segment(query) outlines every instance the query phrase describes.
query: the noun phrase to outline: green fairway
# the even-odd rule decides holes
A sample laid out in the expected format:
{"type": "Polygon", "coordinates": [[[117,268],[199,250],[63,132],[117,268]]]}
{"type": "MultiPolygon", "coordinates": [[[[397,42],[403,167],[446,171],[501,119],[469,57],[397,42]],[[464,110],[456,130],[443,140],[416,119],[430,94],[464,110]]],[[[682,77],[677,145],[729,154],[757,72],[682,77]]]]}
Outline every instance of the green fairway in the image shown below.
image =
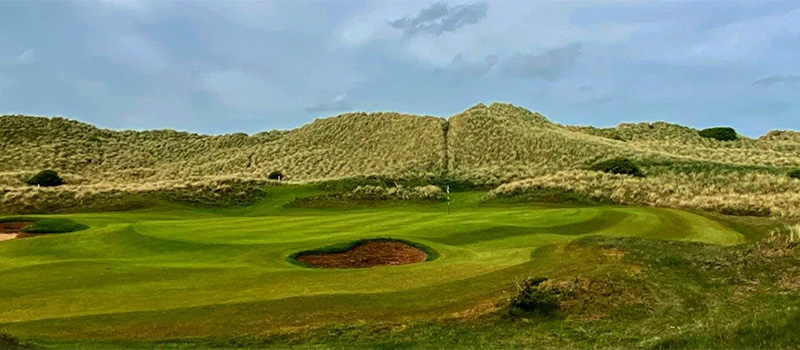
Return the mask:
{"type": "MultiPolygon", "coordinates": [[[[312,187],[271,187],[265,199],[249,207],[234,209],[201,208],[168,203],[137,211],[57,215],[91,227],[83,231],[0,242],[0,329],[19,337],[45,341],[106,340],[144,340],[255,335],[299,327],[366,322],[399,322],[455,315],[501,299],[516,278],[553,268],[554,261],[534,258],[537,248],[569,241],[585,235],[629,236],[733,245],[744,242],[750,233],[723,220],[673,209],[608,206],[568,206],[564,205],[480,203],[483,192],[454,193],[450,215],[446,203],[361,203],[348,208],[336,205],[310,208],[283,206],[295,198],[317,193],[312,187]],[[441,254],[436,260],[411,265],[341,270],[303,268],[286,261],[295,252],[368,238],[395,238],[425,244],[441,254]]],[[[562,258],[581,263],[581,256],[564,254],[562,258]]]]}

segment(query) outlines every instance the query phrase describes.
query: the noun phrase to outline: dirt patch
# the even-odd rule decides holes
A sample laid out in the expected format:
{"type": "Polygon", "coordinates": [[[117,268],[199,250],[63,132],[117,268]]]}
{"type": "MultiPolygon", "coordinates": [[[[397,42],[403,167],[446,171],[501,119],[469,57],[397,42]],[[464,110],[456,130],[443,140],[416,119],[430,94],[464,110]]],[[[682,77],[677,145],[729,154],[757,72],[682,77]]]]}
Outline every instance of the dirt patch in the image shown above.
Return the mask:
{"type": "Polygon", "coordinates": [[[397,242],[366,242],[343,252],[319,254],[300,255],[295,260],[313,267],[326,268],[362,268],[391,265],[402,265],[423,262],[428,258],[427,254],[423,251],[408,244],[397,242]]]}
{"type": "Polygon", "coordinates": [[[17,238],[17,234],[10,234],[0,233],[0,241],[4,241],[13,239],[17,238]]]}

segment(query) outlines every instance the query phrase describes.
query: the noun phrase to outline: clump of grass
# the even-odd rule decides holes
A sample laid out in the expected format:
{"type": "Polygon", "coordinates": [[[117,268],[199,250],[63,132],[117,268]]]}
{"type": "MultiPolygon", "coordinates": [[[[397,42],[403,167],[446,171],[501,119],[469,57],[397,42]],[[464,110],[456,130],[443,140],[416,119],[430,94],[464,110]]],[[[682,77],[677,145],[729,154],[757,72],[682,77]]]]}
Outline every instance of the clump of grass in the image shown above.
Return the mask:
{"type": "Polygon", "coordinates": [[[788,177],[793,178],[791,179],[796,179],[800,180],[800,169],[795,169],[797,170],[793,170],[788,173],[788,177]]]}
{"type": "Polygon", "coordinates": [[[58,174],[55,170],[43,170],[30,178],[26,180],[26,184],[36,186],[49,187],[53,187],[63,185],[64,181],[58,174]]]}
{"type": "Polygon", "coordinates": [[[487,199],[500,198],[536,198],[536,193],[559,192],[572,193],[602,202],[611,202],[629,205],[640,205],[692,209],[739,215],[766,216],[800,218],[800,182],[789,179],[784,175],[765,173],[691,173],[669,172],[656,176],[643,178],[599,172],[583,171],[565,171],[512,182],[498,186],[488,194],[487,199]]]}
{"type": "Polygon", "coordinates": [[[18,350],[29,349],[31,348],[17,338],[7,333],[0,331],[0,349],[7,350],[18,350]]]}
{"type": "Polygon", "coordinates": [[[645,177],[639,166],[631,160],[626,158],[616,158],[599,162],[591,166],[588,170],[599,171],[621,175],[629,175],[637,177],[645,177]]]}
{"type": "Polygon", "coordinates": [[[273,180],[283,180],[285,177],[281,171],[273,171],[268,174],[268,179],[273,180]]]}
{"type": "Polygon", "coordinates": [[[559,296],[557,292],[543,283],[548,280],[547,277],[530,277],[516,283],[517,294],[511,298],[509,308],[511,314],[521,313],[540,315],[540,316],[551,317],[559,310],[560,304],[559,296]]]}
{"type": "Polygon", "coordinates": [[[735,141],[738,137],[736,132],[733,128],[727,127],[717,127],[713,128],[709,128],[699,131],[699,135],[706,138],[714,139],[720,141],[735,141]]]}

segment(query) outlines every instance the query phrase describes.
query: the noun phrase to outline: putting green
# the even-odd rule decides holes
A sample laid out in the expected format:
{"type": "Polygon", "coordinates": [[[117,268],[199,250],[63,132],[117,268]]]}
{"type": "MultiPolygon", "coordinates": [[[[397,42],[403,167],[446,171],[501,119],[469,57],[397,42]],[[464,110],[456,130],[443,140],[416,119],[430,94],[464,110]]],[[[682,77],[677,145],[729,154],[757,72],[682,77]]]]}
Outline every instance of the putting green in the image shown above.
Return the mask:
{"type": "MultiPolygon", "coordinates": [[[[468,310],[481,303],[497,301],[514,279],[547,269],[547,261],[535,260],[535,249],[587,235],[637,236],[730,245],[743,242],[746,238],[723,221],[679,210],[614,206],[569,207],[539,204],[479,204],[481,193],[455,193],[452,213],[448,214],[446,204],[381,204],[323,209],[281,208],[292,198],[314,192],[304,187],[270,188],[267,199],[250,207],[238,209],[203,209],[172,204],[128,212],[63,215],[92,228],[80,232],[0,242],[0,328],[18,336],[42,339],[153,339],[260,334],[281,328],[336,323],[403,320],[444,316],[468,310]],[[423,244],[440,252],[437,260],[408,265],[341,270],[303,268],[286,262],[289,255],[296,252],[364,238],[398,238],[423,244]]],[[[566,254],[563,259],[581,259],[566,254]]]]}

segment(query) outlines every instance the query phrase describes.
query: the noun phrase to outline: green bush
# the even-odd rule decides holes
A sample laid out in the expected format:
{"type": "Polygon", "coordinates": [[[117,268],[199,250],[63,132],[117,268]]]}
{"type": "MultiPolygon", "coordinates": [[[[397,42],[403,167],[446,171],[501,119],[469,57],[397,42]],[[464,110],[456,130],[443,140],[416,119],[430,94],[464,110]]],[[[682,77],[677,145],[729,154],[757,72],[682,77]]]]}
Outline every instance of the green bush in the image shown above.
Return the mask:
{"type": "Polygon", "coordinates": [[[268,174],[268,178],[272,180],[280,180],[284,178],[285,177],[281,171],[272,171],[272,172],[268,174]]]}
{"type": "Polygon", "coordinates": [[[796,179],[800,179],[800,169],[796,169],[788,173],[788,176],[791,178],[796,179]]]}
{"type": "Polygon", "coordinates": [[[58,175],[56,171],[50,170],[44,170],[35,175],[25,182],[29,185],[35,185],[45,187],[50,187],[59,186],[64,183],[63,179],[58,175]]]}
{"type": "Polygon", "coordinates": [[[520,312],[533,313],[545,316],[553,316],[560,307],[560,302],[558,294],[555,291],[541,284],[548,279],[545,277],[531,277],[518,284],[518,294],[511,299],[510,308],[510,313],[520,312]]]}
{"type": "Polygon", "coordinates": [[[736,140],[738,136],[736,132],[733,128],[727,127],[716,127],[714,128],[709,128],[699,131],[700,136],[707,138],[715,139],[721,141],[731,141],[736,140]]]}
{"type": "Polygon", "coordinates": [[[644,175],[640,168],[632,160],[625,158],[616,158],[597,163],[591,166],[589,170],[606,172],[609,173],[625,175],[630,175],[638,177],[644,177],[644,175]]]}
{"type": "Polygon", "coordinates": [[[4,332],[0,332],[0,349],[4,350],[8,350],[27,349],[28,347],[21,343],[20,340],[13,336],[4,332]]]}

